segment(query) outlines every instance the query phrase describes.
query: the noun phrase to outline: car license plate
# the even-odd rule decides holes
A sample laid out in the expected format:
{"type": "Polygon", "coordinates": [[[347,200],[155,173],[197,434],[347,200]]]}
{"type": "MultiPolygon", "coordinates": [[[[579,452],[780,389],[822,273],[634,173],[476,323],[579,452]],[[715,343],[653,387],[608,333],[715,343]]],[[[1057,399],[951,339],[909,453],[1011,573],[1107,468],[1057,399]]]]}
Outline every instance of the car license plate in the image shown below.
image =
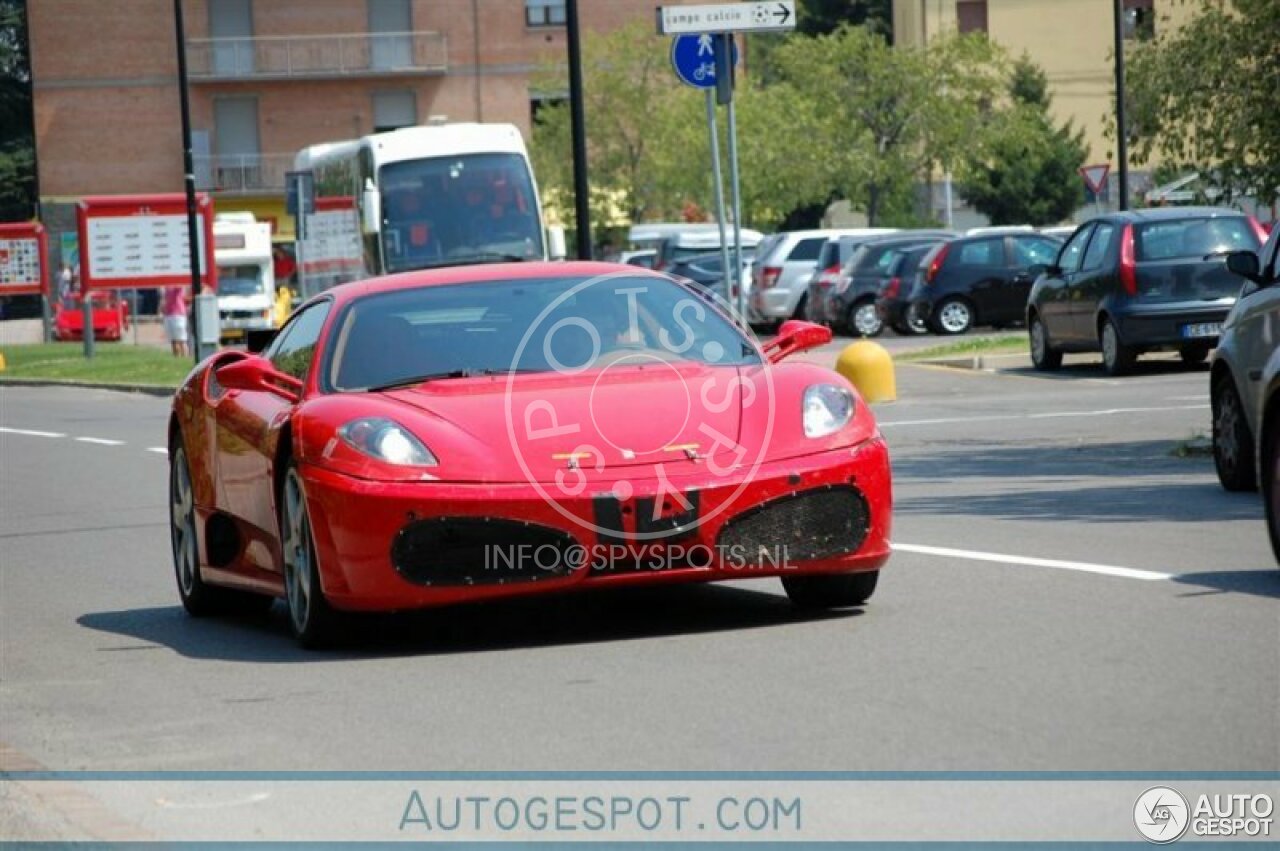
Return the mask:
{"type": "Polygon", "coordinates": [[[1193,323],[1182,326],[1182,338],[1197,338],[1216,337],[1221,335],[1222,327],[1221,323],[1193,323]]]}

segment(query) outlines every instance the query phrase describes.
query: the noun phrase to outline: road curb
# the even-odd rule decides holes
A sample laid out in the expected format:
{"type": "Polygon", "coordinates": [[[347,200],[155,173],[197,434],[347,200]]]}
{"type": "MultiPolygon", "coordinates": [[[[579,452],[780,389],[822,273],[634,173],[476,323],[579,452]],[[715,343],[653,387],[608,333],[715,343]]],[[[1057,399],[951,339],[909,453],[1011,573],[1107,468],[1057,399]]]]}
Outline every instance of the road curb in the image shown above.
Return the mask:
{"type": "Polygon", "coordinates": [[[38,387],[69,387],[105,390],[141,394],[159,397],[170,397],[175,393],[177,388],[160,385],[78,381],[67,379],[31,378],[9,377],[0,376],[0,387],[9,386],[38,387]]]}

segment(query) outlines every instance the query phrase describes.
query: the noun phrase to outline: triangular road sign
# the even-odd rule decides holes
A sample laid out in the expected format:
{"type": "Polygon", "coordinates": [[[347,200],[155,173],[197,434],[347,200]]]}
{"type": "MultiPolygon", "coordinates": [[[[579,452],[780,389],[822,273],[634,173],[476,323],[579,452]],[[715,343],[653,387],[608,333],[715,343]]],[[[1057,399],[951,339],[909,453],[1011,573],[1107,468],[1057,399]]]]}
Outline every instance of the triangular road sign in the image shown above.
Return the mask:
{"type": "Polygon", "coordinates": [[[1078,170],[1090,191],[1095,195],[1101,194],[1107,182],[1110,168],[1109,163],[1083,166],[1078,170]]]}

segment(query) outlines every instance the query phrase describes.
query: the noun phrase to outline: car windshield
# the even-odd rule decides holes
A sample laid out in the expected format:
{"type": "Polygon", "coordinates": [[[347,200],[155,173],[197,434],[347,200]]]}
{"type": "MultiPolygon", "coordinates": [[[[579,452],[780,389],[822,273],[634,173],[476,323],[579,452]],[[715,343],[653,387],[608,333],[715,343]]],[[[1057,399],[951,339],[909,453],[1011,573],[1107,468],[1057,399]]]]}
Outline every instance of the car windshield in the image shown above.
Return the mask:
{"type": "Polygon", "coordinates": [[[527,161],[516,153],[495,153],[406,161],[381,167],[383,244],[387,270],[394,271],[504,259],[540,259],[543,255],[542,231],[527,161]]]}
{"type": "Polygon", "coordinates": [[[1260,242],[1251,222],[1245,216],[1222,216],[1211,218],[1191,218],[1155,221],[1137,225],[1135,229],[1136,258],[1138,262],[1198,258],[1240,250],[1257,250],[1260,242]]]}
{"type": "Polygon", "coordinates": [[[373,294],[353,302],[339,322],[327,371],[329,387],[338,390],[361,390],[415,383],[425,379],[531,372],[575,373],[612,366],[694,361],[714,365],[733,366],[759,362],[758,352],[738,328],[705,300],[667,278],[623,275],[605,278],[566,277],[493,281],[413,288],[373,294]]]}
{"type": "Polygon", "coordinates": [[[262,282],[259,267],[251,265],[223,266],[218,267],[217,295],[234,296],[246,296],[264,293],[265,289],[262,282]]]}

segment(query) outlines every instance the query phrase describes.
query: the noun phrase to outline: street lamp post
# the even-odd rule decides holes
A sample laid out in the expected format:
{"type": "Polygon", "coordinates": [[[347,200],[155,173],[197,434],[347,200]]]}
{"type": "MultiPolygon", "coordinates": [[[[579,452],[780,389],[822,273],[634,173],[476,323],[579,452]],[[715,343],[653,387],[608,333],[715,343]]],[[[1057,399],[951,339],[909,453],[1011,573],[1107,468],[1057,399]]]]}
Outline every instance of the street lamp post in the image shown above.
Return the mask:
{"type": "Polygon", "coordinates": [[[197,363],[202,360],[204,353],[201,341],[199,300],[201,293],[200,263],[195,180],[194,173],[185,34],[182,0],[174,0],[175,31],[178,69],[178,83],[180,99],[183,154],[191,279],[194,309],[192,313],[191,348],[197,363]]]}
{"type": "Polygon", "coordinates": [[[1116,101],[1117,151],[1118,166],[1117,172],[1119,200],[1117,206],[1118,210],[1127,210],[1129,201],[1128,146],[1125,95],[1124,22],[1124,0],[1114,0],[1114,65],[1116,101]]]}
{"type": "Polygon", "coordinates": [[[587,162],[583,97],[581,46],[577,0],[566,0],[565,6],[569,69],[569,91],[571,126],[576,229],[577,255],[580,260],[592,260],[592,251],[590,227],[587,162]]]}

